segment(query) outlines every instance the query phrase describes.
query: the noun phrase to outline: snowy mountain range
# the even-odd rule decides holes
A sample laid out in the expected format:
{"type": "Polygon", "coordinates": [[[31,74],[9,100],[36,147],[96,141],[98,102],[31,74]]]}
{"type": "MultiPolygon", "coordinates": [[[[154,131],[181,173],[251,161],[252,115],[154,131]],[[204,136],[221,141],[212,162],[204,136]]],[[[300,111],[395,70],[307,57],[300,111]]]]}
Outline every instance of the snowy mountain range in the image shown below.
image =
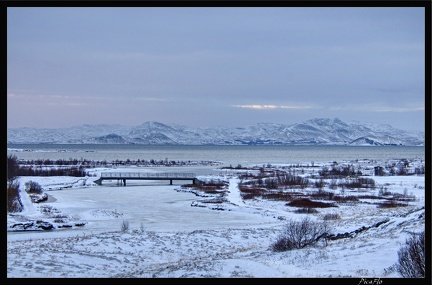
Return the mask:
{"type": "Polygon", "coordinates": [[[66,128],[49,129],[45,128],[8,128],[7,144],[37,143],[58,144],[132,144],[155,145],[369,145],[380,146],[389,145],[412,146],[424,146],[425,138],[424,132],[407,131],[394,128],[389,125],[384,125],[356,122],[358,121],[344,122],[338,118],[316,118],[299,123],[291,124],[259,123],[247,127],[227,128],[219,127],[195,128],[173,124],[167,124],[151,121],[138,126],[110,125],[106,124],[92,125],[88,124],[66,128]]]}

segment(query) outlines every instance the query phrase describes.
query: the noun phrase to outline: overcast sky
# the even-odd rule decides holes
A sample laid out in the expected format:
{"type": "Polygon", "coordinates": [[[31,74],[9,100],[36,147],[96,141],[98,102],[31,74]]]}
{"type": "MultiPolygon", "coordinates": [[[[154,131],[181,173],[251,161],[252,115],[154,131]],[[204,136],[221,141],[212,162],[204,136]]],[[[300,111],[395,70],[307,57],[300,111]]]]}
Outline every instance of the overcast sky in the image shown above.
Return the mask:
{"type": "Polygon", "coordinates": [[[345,121],[355,120],[388,124],[406,130],[424,130],[425,110],[425,9],[421,7],[389,8],[302,8],[296,7],[228,8],[17,8],[8,7],[7,13],[7,126],[52,128],[67,127],[83,124],[116,124],[136,126],[150,120],[196,127],[224,126],[229,127],[247,126],[260,122],[291,124],[314,118],[339,118],[345,121]]]}

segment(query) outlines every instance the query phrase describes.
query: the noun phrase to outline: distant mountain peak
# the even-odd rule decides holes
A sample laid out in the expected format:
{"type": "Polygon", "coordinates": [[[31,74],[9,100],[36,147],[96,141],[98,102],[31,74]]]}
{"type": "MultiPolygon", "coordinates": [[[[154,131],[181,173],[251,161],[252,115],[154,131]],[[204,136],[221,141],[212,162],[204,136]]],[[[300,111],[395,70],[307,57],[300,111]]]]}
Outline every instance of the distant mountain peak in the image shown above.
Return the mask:
{"type": "Polygon", "coordinates": [[[377,146],[394,145],[424,146],[424,133],[399,130],[387,125],[381,125],[357,122],[345,122],[337,118],[315,118],[299,123],[289,125],[263,122],[246,127],[224,128],[220,127],[194,128],[172,124],[166,124],[155,121],[148,121],[138,126],[104,125],[93,125],[87,124],[70,128],[56,129],[14,128],[8,129],[8,143],[46,143],[107,144],[111,143],[122,144],[140,144],[155,145],[159,144],[186,145],[313,145],[373,145],[377,146]]]}

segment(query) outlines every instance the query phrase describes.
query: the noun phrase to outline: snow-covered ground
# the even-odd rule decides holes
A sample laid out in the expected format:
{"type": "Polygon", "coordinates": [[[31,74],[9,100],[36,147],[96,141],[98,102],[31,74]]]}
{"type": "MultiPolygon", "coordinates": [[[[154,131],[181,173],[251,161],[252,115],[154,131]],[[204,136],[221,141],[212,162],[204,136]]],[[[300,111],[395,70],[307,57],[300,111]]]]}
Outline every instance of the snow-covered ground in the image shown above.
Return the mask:
{"type": "Polygon", "coordinates": [[[25,211],[8,215],[7,250],[7,278],[97,277],[175,278],[179,277],[334,278],[364,278],[371,281],[375,278],[401,278],[395,269],[398,258],[398,251],[411,235],[423,231],[425,226],[425,175],[399,176],[372,176],[377,185],[367,193],[376,195],[381,185],[393,193],[407,194],[416,197],[407,207],[379,208],[371,202],[321,209],[315,214],[298,214],[284,203],[266,200],[242,200],[238,186],[240,180],[235,171],[219,175],[198,177],[203,180],[218,179],[229,182],[225,203],[219,204],[204,203],[205,199],[181,188],[185,181],[174,181],[173,186],[167,181],[128,181],[127,186],[118,186],[117,181],[105,182],[100,186],[93,182],[104,169],[94,168],[96,176],[82,177],[19,177],[20,189],[25,189],[25,182],[31,180],[40,184],[49,197],[45,203],[32,203],[27,193],[22,190],[20,195],[25,211]],[[283,252],[273,252],[271,247],[283,230],[289,219],[299,220],[307,216],[316,221],[322,221],[324,215],[329,213],[338,214],[341,219],[329,221],[333,233],[351,232],[362,227],[369,228],[351,237],[330,241],[326,244],[319,243],[315,246],[283,252]],[[15,231],[20,227],[12,225],[30,223],[41,220],[63,226],[47,231],[15,231]]]}

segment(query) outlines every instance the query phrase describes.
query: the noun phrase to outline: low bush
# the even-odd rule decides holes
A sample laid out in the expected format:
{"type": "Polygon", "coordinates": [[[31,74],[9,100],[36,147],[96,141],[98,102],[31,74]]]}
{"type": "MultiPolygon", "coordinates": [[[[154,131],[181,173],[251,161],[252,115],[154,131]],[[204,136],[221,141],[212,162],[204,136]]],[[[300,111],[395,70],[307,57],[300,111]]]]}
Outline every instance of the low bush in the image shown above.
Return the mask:
{"type": "Polygon", "coordinates": [[[404,278],[425,278],[425,233],[424,231],[419,234],[415,234],[410,238],[406,240],[406,245],[398,251],[398,263],[396,267],[397,272],[404,278]]]}
{"type": "Polygon", "coordinates": [[[353,178],[346,179],[348,178],[346,178],[337,183],[337,186],[342,187],[349,189],[356,189],[363,188],[370,189],[368,188],[374,189],[375,187],[375,182],[374,180],[370,178],[355,177],[353,178]]]}
{"type": "Polygon", "coordinates": [[[76,167],[77,166],[67,167],[57,167],[47,166],[43,167],[39,166],[38,167],[30,166],[19,166],[16,172],[17,177],[18,176],[66,176],[81,177],[85,177],[87,174],[85,170],[86,168],[82,166],[76,167]]]}
{"type": "Polygon", "coordinates": [[[302,208],[298,209],[294,211],[295,213],[306,214],[312,214],[319,213],[317,212],[319,211],[314,208],[302,208]]]}
{"type": "Polygon", "coordinates": [[[126,222],[124,219],[121,225],[121,232],[125,233],[125,232],[129,231],[129,221],[126,220],[126,222]]]}
{"type": "Polygon", "coordinates": [[[31,180],[25,183],[25,191],[30,194],[42,194],[43,192],[41,185],[31,180]]]}
{"type": "Polygon", "coordinates": [[[278,237],[276,241],[271,245],[271,249],[276,252],[287,251],[294,249],[299,249],[316,244],[321,237],[325,237],[328,232],[328,227],[326,222],[315,222],[310,220],[308,216],[300,221],[290,220],[287,223],[282,232],[278,237]]]}
{"type": "Polygon", "coordinates": [[[19,191],[19,183],[14,181],[15,182],[8,183],[7,188],[7,212],[11,212],[12,213],[16,212],[20,212],[23,210],[23,206],[20,198],[19,191]]]}
{"type": "Polygon", "coordinates": [[[408,203],[398,202],[394,200],[388,200],[378,204],[378,208],[391,208],[404,207],[408,206],[408,203]]]}
{"type": "Polygon", "coordinates": [[[359,201],[359,198],[356,196],[344,196],[336,195],[333,197],[333,201],[340,203],[355,202],[359,201]]]}
{"type": "Polygon", "coordinates": [[[260,197],[264,195],[266,192],[266,190],[261,188],[250,187],[242,185],[239,185],[239,188],[241,196],[244,199],[252,199],[256,197],[260,197]]]}
{"type": "Polygon", "coordinates": [[[297,199],[290,202],[285,205],[295,207],[310,208],[320,208],[337,207],[336,205],[329,203],[314,201],[311,200],[307,198],[300,198],[302,199],[297,199]]]}
{"type": "Polygon", "coordinates": [[[8,182],[12,182],[17,176],[19,176],[17,172],[18,172],[19,164],[18,159],[16,155],[8,155],[7,158],[7,180],[8,182]]]}
{"type": "Polygon", "coordinates": [[[324,214],[323,220],[327,221],[328,220],[339,220],[341,218],[339,214],[335,213],[329,213],[325,215],[324,214]]]}
{"type": "Polygon", "coordinates": [[[191,188],[204,192],[208,194],[220,194],[222,190],[226,190],[228,186],[228,182],[218,182],[210,181],[212,182],[207,182],[192,184],[183,184],[182,187],[185,188],[191,188]]]}
{"type": "Polygon", "coordinates": [[[278,192],[274,192],[264,193],[262,197],[264,199],[275,201],[292,201],[294,198],[295,197],[302,194],[295,193],[289,192],[291,193],[279,191],[278,192]]]}
{"type": "Polygon", "coordinates": [[[54,218],[53,222],[56,223],[66,223],[68,219],[69,218],[65,215],[61,215],[59,214],[57,215],[56,215],[52,218],[54,218]]]}

